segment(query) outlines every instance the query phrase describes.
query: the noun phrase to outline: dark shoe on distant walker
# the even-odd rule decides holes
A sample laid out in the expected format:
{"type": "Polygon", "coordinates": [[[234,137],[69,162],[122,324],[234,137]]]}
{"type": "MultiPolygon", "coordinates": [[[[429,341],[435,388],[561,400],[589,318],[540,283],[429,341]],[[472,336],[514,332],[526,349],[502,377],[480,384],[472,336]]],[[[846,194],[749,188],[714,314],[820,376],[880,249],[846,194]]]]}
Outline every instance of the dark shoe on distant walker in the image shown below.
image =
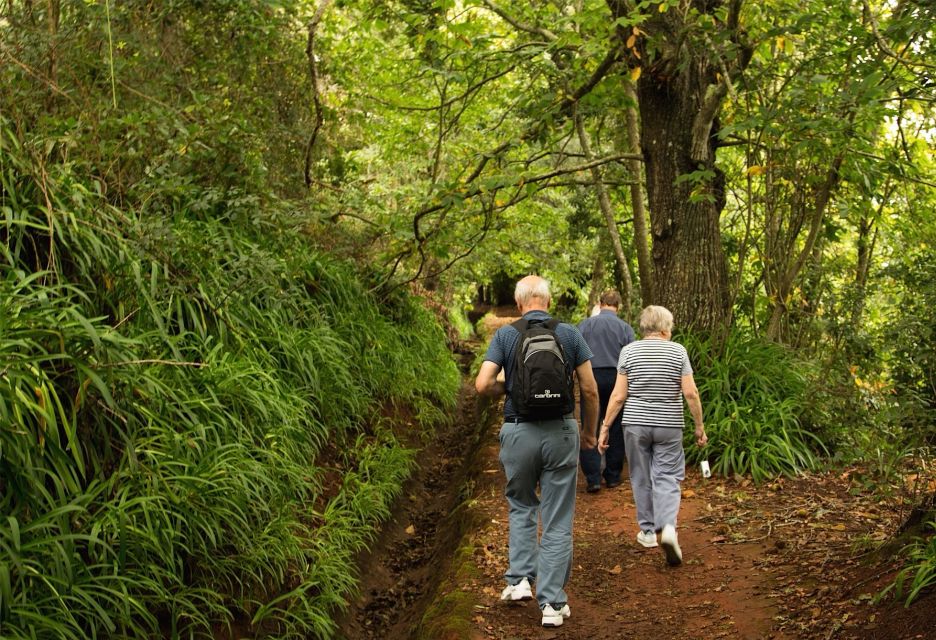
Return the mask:
{"type": "Polygon", "coordinates": [[[620,480],[616,480],[618,481],[606,481],[606,486],[608,489],[612,489],[617,487],[621,484],[620,480]]]}
{"type": "Polygon", "coordinates": [[[589,493],[596,493],[601,490],[601,485],[599,484],[588,484],[586,490],[589,493]]]}

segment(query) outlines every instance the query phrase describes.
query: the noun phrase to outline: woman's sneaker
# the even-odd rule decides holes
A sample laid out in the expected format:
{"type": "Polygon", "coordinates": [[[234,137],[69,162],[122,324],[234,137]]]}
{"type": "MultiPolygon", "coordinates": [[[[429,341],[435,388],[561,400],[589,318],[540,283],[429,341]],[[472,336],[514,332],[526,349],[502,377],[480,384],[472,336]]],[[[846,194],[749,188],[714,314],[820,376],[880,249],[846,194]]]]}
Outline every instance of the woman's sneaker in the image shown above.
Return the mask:
{"type": "Polygon", "coordinates": [[[647,531],[642,531],[637,534],[637,542],[643,546],[649,548],[657,547],[658,545],[656,535],[653,530],[645,530],[647,531]]]}
{"type": "Polygon", "coordinates": [[[671,566],[676,566],[681,564],[682,560],[682,554],[679,546],[675,528],[673,525],[665,525],[660,536],[660,543],[665,554],[667,563],[671,566]]]}
{"type": "Polygon", "coordinates": [[[570,617],[571,613],[567,603],[557,610],[552,605],[548,604],[542,609],[542,627],[557,627],[562,625],[565,619],[570,617]]]}
{"type": "Polygon", "coordinates": [[[523,578],[520,582],[515,585],[508,585],[503,591],[501,595],[501,601],[514,601],[529,600],[533,598],[530,584],[527,578],[523,578]]]}

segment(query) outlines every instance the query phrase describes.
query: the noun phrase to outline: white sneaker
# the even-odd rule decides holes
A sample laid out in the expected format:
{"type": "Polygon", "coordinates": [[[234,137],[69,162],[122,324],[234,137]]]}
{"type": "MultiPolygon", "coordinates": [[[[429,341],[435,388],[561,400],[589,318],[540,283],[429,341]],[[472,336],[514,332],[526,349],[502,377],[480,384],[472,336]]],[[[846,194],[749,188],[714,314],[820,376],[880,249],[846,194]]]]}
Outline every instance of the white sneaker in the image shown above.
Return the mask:
{"type": "Polygon", "coordinates": [[[529,600],[533,598],[530,584],[527,578],[523,578],[520,582],[515,585],[508,585],[503,591],[501,595],[501,601],[514,601],[529,600]]]}
{"type": "Polygon", "coordinates": [[[660,543],[665,554],[667,563],[671,566],[676,566],[681,564],[682,560],[682,553],[679,545],[675,528],[673,525],[665,525],[660,536],[660,543]]]}
{"type": "Polygon", "coordinates": [[[571,613],[568,603],[564,605],[557,611],[552,605],[548,604],[542,609],[542,627],[557,627],[562,625],[565,619],[570,617],[571,613]]]}
{"type": "Polygon", "coordinates": [[[642,531],[637,534],[637,542],[643,546],[649,548],[657,547],[658,546],[656,534],[653,530],[645,530],[647,531],[642,531]]]}

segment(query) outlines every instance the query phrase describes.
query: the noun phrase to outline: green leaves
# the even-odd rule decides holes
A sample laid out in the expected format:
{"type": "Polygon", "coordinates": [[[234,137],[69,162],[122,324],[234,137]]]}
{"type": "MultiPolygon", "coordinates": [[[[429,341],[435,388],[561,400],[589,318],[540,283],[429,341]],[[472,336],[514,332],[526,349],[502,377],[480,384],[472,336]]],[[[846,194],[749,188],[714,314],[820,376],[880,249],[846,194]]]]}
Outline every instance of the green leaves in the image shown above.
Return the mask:
{"type": "MultiPolygon", "coordinates": [[[[893,582],[886,587],[876,598],[880,599],[892,592],[896,598],[904,600],[905,606],[909,607],[921,594],[925,590],[936,585],[936,536],[931,535],[917,538],[903,549],[902,553],[907,556],[905,565],[897,574],[893,582]]],[[[930,521],[925,525],[931,532],[936,529],[936,521],[930,521]]]]}
{"type": "Polygon", "coordinates": [[[712,463],[713,472],[726,476],[750,474],[755,482],[759,483],[781,474],[793,474],[816,467],[825,446],[818,438],[804,429],[799,421],[806,401],[806,382],[793,355],[782,346],[732,332],[719,350],[714,341],[686,335],[685,342],[695,369],[695,377],[701,396],[709,445],[701,450],[692,443],[692,430],[687,430],[687,460],[693,464],[708,457],[712,463]]]}
{"type": "MultiPolygon", "coordinates": [[[[240,215],[259,201],[239,191],[190,190],[170,219],[152,219],[138,210],[113,208],[76,168],[53,163],[43,168],[17,144],[4,147],[4,216],[0,223],[5,262],[0,268],[0,514],[0,623],[4,637],[152,637],[167,632],[178,637],[211,637],[214,627],[241,616],[287,637],[329,636],[334,630],[332,611],[343,604],[354,585],[354,550],[367,545],[409,470],[413,454],[375,424],[380,407],[407,404],[424,426],[451,407],[459,378],[436,320],[417,301],[400,293],[381,307],[351,264],[318,252],[283,207],[240,215]],[[361,478],[335,494],[324,486],[325,465],[333,475],[361,478]],[[326,524],[313,526],[306,514],[315,503],[331,514],[326,524]]],[[[5,123],[0,123],[2,140],[12,135],[5,123]]]]}

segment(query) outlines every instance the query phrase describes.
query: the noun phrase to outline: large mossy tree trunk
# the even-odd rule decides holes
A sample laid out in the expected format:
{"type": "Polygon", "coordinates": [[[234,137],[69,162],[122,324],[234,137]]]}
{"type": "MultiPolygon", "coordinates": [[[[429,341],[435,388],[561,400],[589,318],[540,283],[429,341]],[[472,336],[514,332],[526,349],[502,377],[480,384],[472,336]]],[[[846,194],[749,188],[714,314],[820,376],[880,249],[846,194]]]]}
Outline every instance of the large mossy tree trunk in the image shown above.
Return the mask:
{"type": "Polygon", "coordinates": [[[693,126],[705,88],[702,78],[687,71],[681,75],[664,79],[648,74],[638,82],[642,146],[644,157],[651,226],[655,301],[671,310],[678,326],[709,330],[721,328],[728,322],[729,308],[727,265],[721,241],[719,218],[724,202],[722,173],[715,167],[714,149],[702,161],[694,159],[691,154],[693,126]],[[713,174],[707,181],[691,181],[683,177],[701,170],[713,174]]]}
{"type": "Polygon", "coordinates": [[[722,246],[719,219],[725,203],[723,174],[715,164],[717,118],[722,102],[733,89],[732,80],[740,76],[751,57],[751,49],[742,42],[739,23],[742,0],[690,0],[691,12],[662,5],[637,19],[637,10],[629,0],[607,0],[628,52],[628,65],[638,74],[637,93],[640,116],[640,139],[644,158],[653,245],[654,302],[672,310],[678,326],[703,330],[723,330],[731,319],[726,257],[722,246]],[[629,23],[641,26],[625,27],[629,23]]]}

